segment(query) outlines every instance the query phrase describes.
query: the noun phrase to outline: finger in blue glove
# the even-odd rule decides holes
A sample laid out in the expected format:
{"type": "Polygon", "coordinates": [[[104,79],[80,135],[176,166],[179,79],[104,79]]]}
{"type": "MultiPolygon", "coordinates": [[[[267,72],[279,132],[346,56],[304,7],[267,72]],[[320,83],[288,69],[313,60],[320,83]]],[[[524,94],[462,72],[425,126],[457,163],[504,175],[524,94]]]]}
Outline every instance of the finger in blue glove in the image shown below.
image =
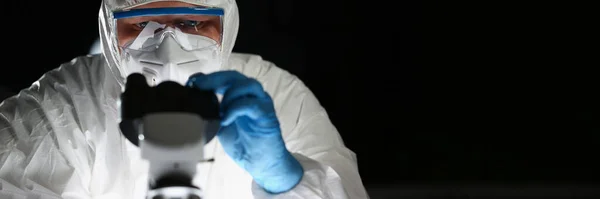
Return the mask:
{"type": "Polygon", "coordinates": [[[250,173],[256,183],[270,193],[282,193],[291,189],[299,183],[304,173],[303,168],[287,149],[281,134],[280,125],[275,110],[272,98],[264,90],[261,84],[255,79],[247,77],[236,71],[220,71],[208,75],[198,74],[191,76],[187,83],[188,86],[194,87],[204,90],[211,90],[223,95],[220,112],[222,118],[221,127],[217,135],[224,150],[238,165],[250,173]]]}

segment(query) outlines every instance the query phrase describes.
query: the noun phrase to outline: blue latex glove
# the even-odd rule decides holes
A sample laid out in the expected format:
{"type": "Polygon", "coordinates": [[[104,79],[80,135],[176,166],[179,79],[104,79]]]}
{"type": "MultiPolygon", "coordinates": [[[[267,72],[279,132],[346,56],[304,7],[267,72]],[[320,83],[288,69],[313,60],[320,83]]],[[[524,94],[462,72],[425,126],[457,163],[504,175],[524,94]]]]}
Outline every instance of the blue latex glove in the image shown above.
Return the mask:
{"type": "Polygon", "coordinates": [[[281,134],[280,125],[276,115],[272,98],[264,91],[262,86],[257,80],[247,77],[236,71],[220,71],[208,75],[200,74],[195,74],[188,80],[187,85],[204,90],[213,90],[217,93],[223,95],[220,112],[222,120],[220,129],[217,136],[225,151],[236,163],[247,171],[253,177],[254,181],[268,192],[273,193],[280,193],[288,191],[300,182],[304,172],[300,164],[286,148],[281,134]]]}

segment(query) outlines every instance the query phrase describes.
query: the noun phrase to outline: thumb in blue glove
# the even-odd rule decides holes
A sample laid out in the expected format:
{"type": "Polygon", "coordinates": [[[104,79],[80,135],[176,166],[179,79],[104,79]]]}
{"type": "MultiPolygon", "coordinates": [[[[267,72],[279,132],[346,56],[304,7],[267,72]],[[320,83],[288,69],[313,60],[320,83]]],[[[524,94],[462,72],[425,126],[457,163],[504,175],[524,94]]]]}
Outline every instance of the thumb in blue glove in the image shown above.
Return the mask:
{"type": "Polygon", "coordinates": [[[217,93],[223,95],[220,107],[222,120],[220,129],[217,135],[225,151],[238,165],[246,170],[253,178],[256,183],[270,193],[281,193],[290,190],[300,182],[304,172],[302,167],[286,148],[281,134],[280,125],[276,115],[272,99],[257,80],[247,77],[236,71],[220,71],[208,75],[198,74],[191,76],[186,85],[205,90],[213,90],[217,93]]]}

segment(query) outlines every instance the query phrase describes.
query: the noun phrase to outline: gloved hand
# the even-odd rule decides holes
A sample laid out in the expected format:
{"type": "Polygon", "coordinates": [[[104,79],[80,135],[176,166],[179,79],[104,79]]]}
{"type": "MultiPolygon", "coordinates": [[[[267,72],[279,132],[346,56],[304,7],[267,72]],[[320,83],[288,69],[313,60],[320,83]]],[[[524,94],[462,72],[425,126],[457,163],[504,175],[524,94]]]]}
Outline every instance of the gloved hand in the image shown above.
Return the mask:
{"type": "Polygon", "coordinates": [[[186,85],[205,90],[213,90],[217,93],[223,95],[220,112],[222,120],[220,129],[217,136],[225,151],[236,163],[247,171],[253,177],[254,181],[268,192],[273,193],[287,192],[300,182],[304,172],[302,167],[286,148],[284,141],[281,134],[280,126],[271,97],[264,91],[262,86],[257,80],[247,77],[236,71],[220,71],[208,75],[200,74],[192,75],[186,85]]]}

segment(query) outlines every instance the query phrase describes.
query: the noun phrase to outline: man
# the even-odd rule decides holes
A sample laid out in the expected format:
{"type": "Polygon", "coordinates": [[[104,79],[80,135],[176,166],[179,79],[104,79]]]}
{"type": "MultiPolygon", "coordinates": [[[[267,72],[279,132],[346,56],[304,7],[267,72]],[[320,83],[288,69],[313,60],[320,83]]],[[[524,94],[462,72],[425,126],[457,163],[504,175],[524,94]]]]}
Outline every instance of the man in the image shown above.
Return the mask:
{"type": "Polygon", "coordinates": [[[152,86],[164,81],[174,81],[190,87],[213,90],[221,97],[221,126],[216,139],[212,139],[205,147],[205,157],[214,158],[214,162],[199,164],[193,183],[202,188],[206,198],[368,198],[359,176],[354,153],[344,146],[342,139],[315,97],[305,85],[294,76],[255,55],[231,53],[238,29],[238,8],[233,0],[192,0],[172,1],[150,0],[103,0],[99,15],[102,55],[79,57],[44,75],[29,88],[4,101],[0,106],[0,198],[143,198],[148,188],[147,164],[140,158],[140,149],[123,137],[118,127],[119,117],[118,101],[127,75],[141,72],[152,86]]]}

